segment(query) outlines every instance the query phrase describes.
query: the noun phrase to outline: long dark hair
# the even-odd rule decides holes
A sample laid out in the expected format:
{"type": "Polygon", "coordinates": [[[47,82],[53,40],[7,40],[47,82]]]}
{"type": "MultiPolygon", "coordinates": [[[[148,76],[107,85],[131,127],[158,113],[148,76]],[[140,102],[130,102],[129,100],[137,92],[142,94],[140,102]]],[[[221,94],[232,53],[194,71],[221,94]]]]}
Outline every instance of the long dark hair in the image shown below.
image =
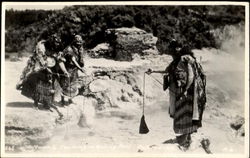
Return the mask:
{"type": "Polygon", "coordinates": [[[54,35],[49,36],[47,40],[46,41],[45,45],[48,50],[59,51],[63,50],[62,49],[62,44],[61,37],[57,34],[52,34],[54,35]],[[55,44],[56,40],[59,40],[58,44],[59,44],[56,48],[55,44]]]}
{"type": "Polygon", "coordinates": [[[194,53],[192,51],[190,46],[188,45],[183,45],[183,46],[180,51],[180,54],[183,55],[189,55],[193,57],[194,58],[195,58],[194,53]]]}

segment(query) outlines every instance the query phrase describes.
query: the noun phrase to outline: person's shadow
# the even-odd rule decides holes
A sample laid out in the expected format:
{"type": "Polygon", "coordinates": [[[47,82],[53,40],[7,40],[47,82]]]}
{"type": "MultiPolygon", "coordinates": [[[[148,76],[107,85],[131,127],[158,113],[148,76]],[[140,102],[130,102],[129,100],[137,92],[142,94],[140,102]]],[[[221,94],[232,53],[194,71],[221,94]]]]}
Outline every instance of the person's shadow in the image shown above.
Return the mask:
{"type": "Polygon", "coordinates": [[[51,109],[41,107],[37,107],[33,105],[35,104],[31,102],[9,102],[11,103],[7,103],[6,106],[6,107],[21,108],[32,108],[41,110],[45,111],[49,111],[52,112],[51,109]]]}
{"type": "Polygon", "coordinates": [[[7,103],[6,106],[8,107],[23,108],[34,108],[34,104],[30,102],[9,102],[11,103],[7,103]]]}
{"type": "Polygon", "coordinates": [[[54,106],[50,105],[52,106],[48,108],[40,107],[42,108],[36,107],[35,108],[34,103],[28,102],[9,102],[11,103],[7,103],[6,106],[7,107],[22,108],[34,108],[40,110],[53,112],[52,108],[53,109],[58,113],[60,120],[63,116],[61,112],[60,112],[56,106],[54,106]]]}
{"type": "Polygon", "coordinates": [[[163,144],[174,144],[178,143],[176,138],[172,139],[169,139],[163,142],[163,144]]]}

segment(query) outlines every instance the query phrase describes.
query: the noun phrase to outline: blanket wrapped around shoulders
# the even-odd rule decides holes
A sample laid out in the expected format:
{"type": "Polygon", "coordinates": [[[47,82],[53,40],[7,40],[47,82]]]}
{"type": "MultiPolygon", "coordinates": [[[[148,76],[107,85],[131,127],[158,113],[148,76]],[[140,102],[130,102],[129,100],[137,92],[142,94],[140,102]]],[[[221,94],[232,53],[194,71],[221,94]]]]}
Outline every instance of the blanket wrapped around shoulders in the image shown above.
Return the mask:
{"type": "Polygon", "coordinates": [[[170,116],[174,119],[174,129],[176,133],[184,134],[193,132],[197,130],[201,125],[203,109],[199,107],[201,107],[197,99],[198,97],[198,86],[197,71],[195,65],[195,59],[189,55],[184,55],[178,60],[172,62],[166,70],[169,72],[169,83],[170,103],[169,112],[170,116]],[[187,95],[185,96],[183,95],[184,89],[188,82],[190,83],[190,87],[187,90],[187,95]]]}

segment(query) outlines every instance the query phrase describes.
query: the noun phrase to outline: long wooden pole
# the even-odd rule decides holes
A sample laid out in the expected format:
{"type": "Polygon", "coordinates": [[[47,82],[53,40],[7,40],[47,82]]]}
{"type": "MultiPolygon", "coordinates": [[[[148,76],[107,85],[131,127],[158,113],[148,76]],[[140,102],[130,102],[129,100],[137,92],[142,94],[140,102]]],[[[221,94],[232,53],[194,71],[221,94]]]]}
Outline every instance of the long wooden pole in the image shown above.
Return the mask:
{"type": "Polygon", "coordinates": [[[166,71],[162,71],[158,70],[160,71],[153,71],[150,73],[166,73],[167,75],[167,72],[166,71]]]}

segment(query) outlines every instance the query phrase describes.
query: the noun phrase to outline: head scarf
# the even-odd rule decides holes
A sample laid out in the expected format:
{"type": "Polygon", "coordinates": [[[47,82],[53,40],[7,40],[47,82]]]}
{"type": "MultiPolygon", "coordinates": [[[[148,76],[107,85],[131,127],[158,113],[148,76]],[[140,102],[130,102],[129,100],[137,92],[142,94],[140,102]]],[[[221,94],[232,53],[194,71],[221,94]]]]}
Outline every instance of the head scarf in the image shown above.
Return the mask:
{"type": "Polygon", "coordinates": [[[74,38],[73,43],[77,45],[82,45],[83,44],[83,40],[81,36],[79,35],[75,35],[74,38]]]}

